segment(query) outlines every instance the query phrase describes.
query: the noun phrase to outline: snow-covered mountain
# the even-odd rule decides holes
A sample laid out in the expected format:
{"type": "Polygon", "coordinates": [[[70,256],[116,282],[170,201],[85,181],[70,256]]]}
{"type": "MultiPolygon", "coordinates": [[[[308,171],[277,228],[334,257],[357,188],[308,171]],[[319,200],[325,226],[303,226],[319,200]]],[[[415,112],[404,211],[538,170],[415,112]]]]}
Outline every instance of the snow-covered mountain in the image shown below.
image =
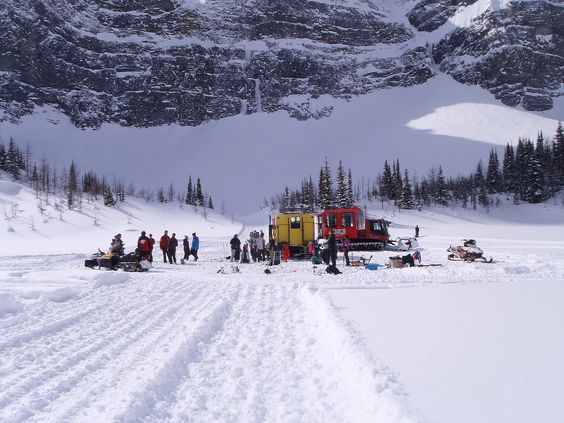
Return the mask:
{"type": "Polygon", "coordinates": [[[70,117],[79,127],[98,127],[107,121],[127,126],[156,126],[166,124],[195,125],[229,116],[265,111],[285,110],[298,119],[316,118],[330,115],[331,108],[311,108],[311,100],[324,94],[344,98],[392,87],[421,85],[440,72],[446,72],[462,83],[480,86],[489,90],[504,103],[513,106],[520,105],[527,110],[546,110],[552,108],[554,99],[562,94],[560,86],[564,81],[564,7],[557,1],[466,0],[462,1],[430,0],[415,1],[335,0],[302,1],[236,0],[207,1],[201,0],[93,0],[33,0],[23,1],[5,0],[0,5],[0,104],[4,119],[16,119],[40,106],[53,105],[70,117]]]}

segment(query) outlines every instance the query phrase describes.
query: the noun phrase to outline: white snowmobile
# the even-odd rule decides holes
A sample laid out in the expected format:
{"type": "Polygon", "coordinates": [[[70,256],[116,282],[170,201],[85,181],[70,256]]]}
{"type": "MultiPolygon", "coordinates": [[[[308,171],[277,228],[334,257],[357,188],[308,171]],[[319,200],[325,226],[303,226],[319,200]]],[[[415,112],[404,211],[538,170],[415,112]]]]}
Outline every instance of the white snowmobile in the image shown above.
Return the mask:
{"type": "Polygon", "coordinates": [[[486,259],[483,254],[483,250],[476,246],[476,241],[472,239],[464,239],[462,246],[451,246],[446,250],[451,254],[447,255],[449,260],[455,260],[470,262],[474,262],[475,260],[479,260],[486,263],[490,263],[493,262],[493,258],[486,259]]]}

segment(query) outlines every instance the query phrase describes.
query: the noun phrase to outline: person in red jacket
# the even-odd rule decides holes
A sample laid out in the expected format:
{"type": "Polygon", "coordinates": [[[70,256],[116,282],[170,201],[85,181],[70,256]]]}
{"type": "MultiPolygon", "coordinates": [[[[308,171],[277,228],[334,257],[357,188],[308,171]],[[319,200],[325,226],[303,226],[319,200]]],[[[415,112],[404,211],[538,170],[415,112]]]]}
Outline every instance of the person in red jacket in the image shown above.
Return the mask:
{"type": "Polygon", "coordinates": [[[141,235],[138,239],[138,243],[137,246],[138,250],[141,254],[142,258],[149,259],[150,255],[150,251],[151,247],[149,238],[146,236],[146,232],[142,230],[141,235]]]}
{"type": "Polygon", "coordinates": [[[167,263],[167,254],[168,246],[170,239],[169,235],[168,237],[168,232],[169,231],[165,230],[163,235],[160,240],[160,249],[162,250],[163,254],[164,263],[167,263]]]}

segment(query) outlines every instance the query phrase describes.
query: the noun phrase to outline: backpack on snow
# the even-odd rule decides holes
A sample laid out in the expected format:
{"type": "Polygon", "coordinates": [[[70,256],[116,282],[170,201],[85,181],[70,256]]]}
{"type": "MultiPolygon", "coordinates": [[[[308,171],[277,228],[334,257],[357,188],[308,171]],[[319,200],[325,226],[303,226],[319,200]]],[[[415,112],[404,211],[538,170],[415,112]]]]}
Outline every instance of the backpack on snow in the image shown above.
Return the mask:
{"type": "Polygon", "coordinates": [[[328,265],[326,269],[326,272],[330,274],[337,275],[342,273],[337,267],[332,265],[328,265]]]}

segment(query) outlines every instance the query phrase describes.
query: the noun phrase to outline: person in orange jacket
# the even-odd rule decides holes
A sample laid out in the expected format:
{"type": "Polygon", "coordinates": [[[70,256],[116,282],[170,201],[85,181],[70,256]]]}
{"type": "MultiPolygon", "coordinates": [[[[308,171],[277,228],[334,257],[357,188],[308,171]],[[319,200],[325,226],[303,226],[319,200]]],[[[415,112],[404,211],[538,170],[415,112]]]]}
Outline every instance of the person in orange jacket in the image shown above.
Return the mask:
{"type": "Polygon", "coordinates": [[[287,262],[290,256],[290,251],[288,243],[284,243],[283,250],[283,258],[285,262],[287,262]]]}

